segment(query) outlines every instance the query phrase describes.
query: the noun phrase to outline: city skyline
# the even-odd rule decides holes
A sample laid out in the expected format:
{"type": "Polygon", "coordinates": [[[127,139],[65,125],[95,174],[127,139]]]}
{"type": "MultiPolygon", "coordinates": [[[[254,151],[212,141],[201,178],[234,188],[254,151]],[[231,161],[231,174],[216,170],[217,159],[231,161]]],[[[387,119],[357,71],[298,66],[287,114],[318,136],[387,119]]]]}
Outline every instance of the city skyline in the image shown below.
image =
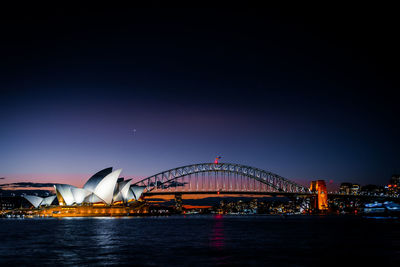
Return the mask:
{"type": "Polygon", "coordinates": [[[112,166],[123,169],[127,178],[144,178],[165,170],[194,163],[211,162],[219,154],[224,162],[245,164],[273,172],[303,184],[318,179],[332,180],[336,184],[346,182],[385,185],[393,174],[399,172],[399,129],[396,102],[398,98],[397,60],[399,55],[392,38],[395,27],[389,16],[379,21],[369,21],[363,12],[343,11],[339,22],[333,13],[323,15],[310,12],[300,13],[277,8],[265,10],[246,9],[242,10],[212,9],[201,11],[195,9],[149,10],[145,9],[77,10],[56,9],[51,13],[27,13],[13,14],[2,18],[3,35],[1,45],[4,60],[0,63],[1,77],[0,118],[2,122],[0,168],[1,184],[24,182],[43,183],[66,183],[79,186],[97,170],[112,166]]]}

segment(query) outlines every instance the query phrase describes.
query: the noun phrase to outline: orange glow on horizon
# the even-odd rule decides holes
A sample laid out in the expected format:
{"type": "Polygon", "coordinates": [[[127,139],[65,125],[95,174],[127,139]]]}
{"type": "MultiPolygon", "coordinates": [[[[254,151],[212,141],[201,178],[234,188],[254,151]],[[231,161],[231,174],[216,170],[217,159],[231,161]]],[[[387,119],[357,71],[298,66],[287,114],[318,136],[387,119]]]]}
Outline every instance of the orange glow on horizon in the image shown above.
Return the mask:
{"type": "Polygon", "coordinates": [[[208,206],[192,205],[182,205],[183,208],[188,209],[203,209],[212,208],[212,206],[208,206]]]}
{"type": "MultiPolygon", "coordinates": [[[[38,173],[34,174],[28,174],[1,174],[0,177],[4,177],[6,179],[1,180],[1,184],[26,183],[34,183],[63,184],[67,184],[82,188],[84,184],[88,181],[93,174],[56,174],[43,173],[43,174],[38,173]]],[[[3,187],[4,190],[45,190],[54,191],[54,187],[3,187]]],[[[122,175],[127,179],[132,179],[133,183],[138,181],[142,179],[147,176],[127,175],[122,175]]]]}

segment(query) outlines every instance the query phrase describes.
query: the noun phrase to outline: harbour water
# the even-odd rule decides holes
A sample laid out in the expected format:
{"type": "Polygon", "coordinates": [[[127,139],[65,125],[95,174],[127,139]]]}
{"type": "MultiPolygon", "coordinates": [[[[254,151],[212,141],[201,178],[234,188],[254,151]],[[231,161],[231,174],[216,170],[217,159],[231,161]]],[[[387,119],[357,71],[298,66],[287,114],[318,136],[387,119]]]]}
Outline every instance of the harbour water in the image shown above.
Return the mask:
{"type": "Polygon", "coordinates": [[[0,266],[25,265],[124,265],[147,266],[213,266],[217,265],[254,266],[343,266],[354,264],[367,266],[375,262],[382,266],[400,266],[400,221],[391,219],[367,219],[355,216],[252,216],[191,215],[187,216],[152,217],[97,218],[0,219],[0,266]]]}

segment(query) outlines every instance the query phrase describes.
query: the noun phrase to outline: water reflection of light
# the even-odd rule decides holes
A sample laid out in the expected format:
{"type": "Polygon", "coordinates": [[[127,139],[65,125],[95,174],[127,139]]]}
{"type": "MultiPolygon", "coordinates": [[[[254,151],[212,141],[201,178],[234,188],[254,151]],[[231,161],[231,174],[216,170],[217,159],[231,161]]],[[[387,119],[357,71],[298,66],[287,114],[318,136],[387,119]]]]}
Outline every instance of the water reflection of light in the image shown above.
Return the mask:
{"type": "Polygon", "coordinates": [[[225,238],[223,230],[224,229],[223,220],[223,216],[221,215],[217,215],[215,216],[214,217],[214,224],[212,229],[212,233],[210,239],[210,244],[212,248],[221,249],[224,247],[225,243],[225,238]]]}
{"type": "Polygon", "coordinates": [[[97,246],[100,248],[107,248],[113,245],[113,239],[117,235],[116,231],[118,226],[116,219],[112,219],[108,218],[95,219],[94,224],[94,231],[95,233],[93,237],[93,241],[95,241],[97,246]]]}

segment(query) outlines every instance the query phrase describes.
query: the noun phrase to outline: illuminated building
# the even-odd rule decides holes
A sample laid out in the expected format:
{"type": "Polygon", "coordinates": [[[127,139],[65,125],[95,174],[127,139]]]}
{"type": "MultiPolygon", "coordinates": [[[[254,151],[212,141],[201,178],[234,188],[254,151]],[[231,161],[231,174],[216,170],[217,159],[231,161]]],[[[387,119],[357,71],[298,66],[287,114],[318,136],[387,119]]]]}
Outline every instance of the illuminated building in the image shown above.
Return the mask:
{"type": "Polygon", "coordinates": [[[341,194],[348,195],[352,194],[353,195],[358,195],[360,193],[361,189],[361,188],[359,184],[345,183],[341,183],[339,190],[340,195],[341,194]]]}
{"type": "Polygon", "coordinates": [[[361,194],[364,195],[376,196],[377,195],[383,195],[384,193],[384,188],[383,186],[371,185],[366,185],[361,188],[361,194]]]}
{"type": "Polygon", "coordinates": [[[54,186],[59,203],[61,206],[99,204],[111,205],[117,203],[126,203],[139,199],[143,193],[144,187],[136,186],[131,186],[131,179],[125,180],[119,177],[122,170],[120,169],[113,171],[112,168],[106,168],[93,175],[85,184],[82,189],[74,186],[66,184],[58,184],[54,186]]]}
{"type": "Polygon", "coordinates": [[[391,185],[397,185],[398,188],[400,185],[400,176],[399,174],[395,174],[393,175],[392,176],[390,182],[391,185]]]}
{"type": "Polygon", "coordinates": [[[400,194],[400,175],[398,174],[394,175],[392,175],[392,176],[389,183],[386,187],[389,194],[392,195],[396,196],[400,194]]]}
{"type": "Polygon", "coordinates": [[[341,183],[339,190],[339,193],[342,194],[346,194],[346,195],[350,194],[352,185],[351,183],[341,183]]]}
{"type": "Polygon", "coordinates": [[[310,190],[318,195],[316,202],[316,206],[320,211],[329,209],[328,208],[328,202],[327,193],[326,184],[324,180],[319,180],[315,181],[312,181],[311,183],[310,190]]]}
{"type": "Polygon", "coordinates": [[[127,203],[132,201],[139,200],[144,190],[144,187],[138,186],[131,186],[131,179],[127,180],[123,178],[118,178],[122,170],[120,169],[112,171],[112,168],[107,168],[93,175],[85,184],[82,189],[74,186],[66,184],[60,184],[54,185],[56,196],[50,196],[44,198],[32,195],[25,195],[24,198],[28,200],[35,208],[39,208],[41,206],[50,206],[56,197],[57,197],[60,206],[83,205],[109,205],[123,203],[127,203]]]}
{"type": "Polygon", "coordinates": [[[25,198],[18,196],[2,196],[1,192],[0,194],[0,210],[11,210],[16,209],[22,207],[27,207],[28,202],[27,202],[25,198]]]}
{"type": "Polygon", "coordinates": [[[64,184],[58,184],[54,185],[56,195],[43,198],[38,196],[28,195],[24,196],[36,209],[32,211],[31,215],[42,217],[83,217],[106,216],[126,216],[145,213],[148,213],[148,207],[145,202],[139,200],[145,188],[146,187],[131,185],[131,179],[118,178],[122,170],[120,169],[113,171],[112,168],[107,168],[93,175],[85,184],[82,189],[72,185],[64,184]],[[59,205],[51,205],[57,196],[59,205]]]}
{"type": "Polygon", "coordinates": [[[358,195],[360,193],[361,189],[360,185],[358,184],[353,184],[351,188],[351,193],[354,195],[358,195]]]}

